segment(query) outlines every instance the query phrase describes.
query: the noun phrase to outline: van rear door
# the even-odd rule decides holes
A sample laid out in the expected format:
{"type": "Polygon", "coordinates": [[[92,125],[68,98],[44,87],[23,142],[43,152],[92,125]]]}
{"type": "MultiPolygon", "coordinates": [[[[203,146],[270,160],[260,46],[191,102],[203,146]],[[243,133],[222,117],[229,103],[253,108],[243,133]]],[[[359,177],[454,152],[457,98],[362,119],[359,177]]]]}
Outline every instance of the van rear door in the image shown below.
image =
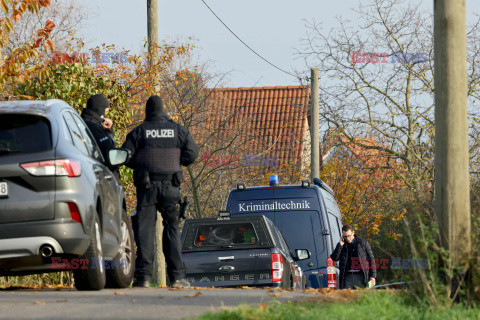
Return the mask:
{"type": "Polygon", "coordinates": [[[316,270],[319,266],[318,256],[325,250],[324,246],[318,243],[318,239],[322,239],[322,230],[318,212],[314,211],[304,211],[300,212],[292,211],[287,211],[283,212],[277,212],[275,216],[275,224],[282,233],[291,250],[300,249],[308,249],[312,255],[309,259],[303,260],[297,262],[301,267],[304,272],[311,270],[316,270]]]}

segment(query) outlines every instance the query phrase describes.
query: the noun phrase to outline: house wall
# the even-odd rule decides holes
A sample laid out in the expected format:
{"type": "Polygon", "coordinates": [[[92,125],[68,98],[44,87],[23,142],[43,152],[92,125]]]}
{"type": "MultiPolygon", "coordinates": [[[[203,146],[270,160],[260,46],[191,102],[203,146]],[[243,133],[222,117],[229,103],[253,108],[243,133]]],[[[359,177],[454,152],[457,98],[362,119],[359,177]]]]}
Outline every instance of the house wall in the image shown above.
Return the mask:
{"type": "Polygon", "coordinates": [[[310,129],[308,123],[307,118],[305,118],[304,123],[305,128],[304,131],[301,160],[301,168],[302,172],[306,171],[310,172],[311,154],[311,138],[310,129]]]}

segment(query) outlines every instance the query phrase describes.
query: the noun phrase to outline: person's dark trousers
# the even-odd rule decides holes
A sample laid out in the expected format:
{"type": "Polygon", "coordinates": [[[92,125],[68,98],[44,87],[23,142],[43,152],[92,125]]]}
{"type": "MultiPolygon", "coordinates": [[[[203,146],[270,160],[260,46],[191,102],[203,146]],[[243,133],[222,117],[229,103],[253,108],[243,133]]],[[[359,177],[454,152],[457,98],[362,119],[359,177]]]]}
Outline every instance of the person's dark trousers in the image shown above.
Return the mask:
{"type": "Polygon", "coordinates": [[[137,190],[137,214],[133,224],[134,228],[135,239],[137,246],[137,255],[135,277],[138,280],[151,280],[154,257],[155,227],[158,209],[162,214],[164,229],[162,237],[163,241],[163,249],[167,266],[167,274],[171,283],[184,278],[186,269],[181,257],[181,241],[178,228],[179,222],[179,212],[177,204],[180,198],[180,188],[172,186],[171,181],[154,181],[148,190],[137,190]]]}
{"type": "Polygon", "coordinates": [[[366,286],[364,274],[363,272],[357,272],[353,273],[349,272],[346,272],[345,275],[344,289],[346,289],[365,288],[366,286]]]}
{"type": "Polygon", "coordinates": [[[140,190],[137,187],[137,211],[136,215],[132,217],[132,225],[134,233],[134,236],[137,248],[135,267],[135,279],[140,282],[152,279],[152,270],[154,259],[154,250],[156,222],[156,209],[154,203],[150,204],[142,203],[142,200],[146,200],[149,191],[145,192],[140,190]]]}
{"type": "MultiPolygon", "coordinates": [[[[163,239],[163,249],[167,266],[167,274],[172,285],[176,280],[180,280],[185,278],[186,268],[183,262],[181,255],[181,242],[179,230],[178,221],[175,223],[170,223],[164,224],[163,239]]],[[[165,221],[164,215],[162,215],[163,220],[165,221]]]]}

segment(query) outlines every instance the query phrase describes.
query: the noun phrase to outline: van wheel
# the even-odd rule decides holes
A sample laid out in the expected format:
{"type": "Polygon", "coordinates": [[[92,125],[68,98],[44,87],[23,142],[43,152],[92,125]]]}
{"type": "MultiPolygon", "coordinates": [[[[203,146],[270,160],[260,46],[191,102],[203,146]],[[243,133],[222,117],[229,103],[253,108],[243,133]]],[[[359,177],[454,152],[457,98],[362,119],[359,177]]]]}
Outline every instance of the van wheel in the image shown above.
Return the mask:
{"type": "Polygon", "coordinates": [[[92,237],[90,245],[85,253],[80,258],[88,261],[85,269],[80,268],[73,270],[76,290],[100,290],[104,288],[106,281],[106,276],[103,255],[103,249],[101,239],[101,229],[98,214],[95,217],[94,227],[92,231],[92,237]]]}
{"type": "Polygon", "coordinates": [[[120,251],[114,259],[110,269],[107,269],[107,276],[106,287],[111,288],[125,288],[130,285],[134,277],[135,261],[136,257],[134,247],[134,241],[132,225],[130,216],[123,209],[121,227],[121,246],[120,251]]]}

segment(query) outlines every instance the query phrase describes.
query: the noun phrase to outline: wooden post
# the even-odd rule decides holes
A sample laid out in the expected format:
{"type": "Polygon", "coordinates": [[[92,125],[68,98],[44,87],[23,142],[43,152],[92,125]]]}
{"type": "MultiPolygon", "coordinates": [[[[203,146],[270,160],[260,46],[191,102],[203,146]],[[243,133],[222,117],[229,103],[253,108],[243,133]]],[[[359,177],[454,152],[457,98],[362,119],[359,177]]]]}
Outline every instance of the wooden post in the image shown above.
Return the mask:
{"type": "Polygon", "coordinates": [[[159,58],[157,50],[153,50],[158,44],[158,0],[147,0],[147,18],[148,40],[149,64],[154,65],[158,63],[158,58],[159,58]]]}
{"type": "MultiPolygon", "coordinates": [[[[147,19],[148,39],[149,61],[149,65],[153,68],[159,61],[159,56],[156,48],[158,44],[158,5],[157,0],[147,0],[147,19]]],[[[160,286],[166,286],[166,265],[163,250],[163,244],[162,235],[164,230],[161,215],[158,211],[157,214],[155,247],[154,279],[154,281],[160,286]]],[[[158,91],[158,77],[153,71],[152,73],[153,81],[156,93],[158,91]]]]}
{"type": "Polygon", "coordinates": [[[465,0],[435,0],[434,5],[434,60],[435,72],[434,76],[435,86],[435,209],[439,227],[441,245],[445,248],[450,250],[450,257],[452,262],[461,267],[467,269],[471,251],[470,181],[469,170],[468,130],[467,107],[466,40],[466,13],[465,0]]]}
{"type": "Polygon", "coordinates": [[[313,178],[320,178],[320,149],[319,142],[320,144],[319,129],[319,72],[317,68],[312,68],[311,71],[311,127],[310,125],[311,130],[310,134],[311,138],[311,176],[310,180],[313,181],[313,178]]]}

